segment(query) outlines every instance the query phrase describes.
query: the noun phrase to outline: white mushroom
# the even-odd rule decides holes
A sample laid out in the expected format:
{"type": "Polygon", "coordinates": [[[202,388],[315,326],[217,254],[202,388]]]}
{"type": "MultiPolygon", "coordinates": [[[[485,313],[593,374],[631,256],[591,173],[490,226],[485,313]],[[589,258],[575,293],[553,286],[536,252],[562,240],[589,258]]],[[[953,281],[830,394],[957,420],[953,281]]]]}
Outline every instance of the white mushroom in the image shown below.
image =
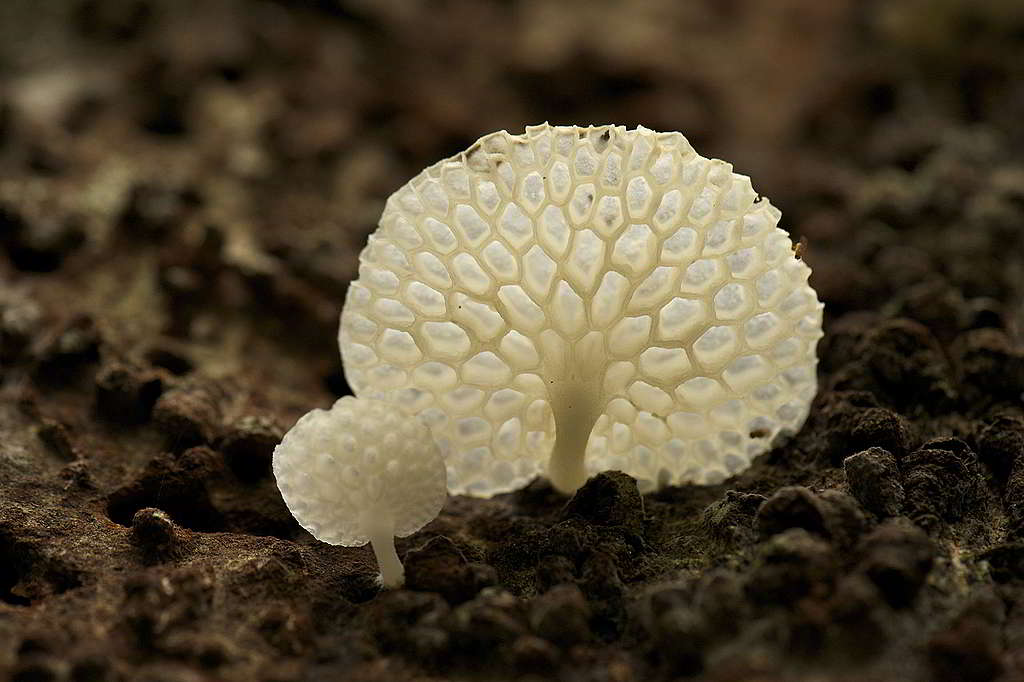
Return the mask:
{"type": "Polygon", "coordinates": [[[503,131],[483,137],[467,151],[429,167],[389,198],[378,228],[361,254],[359,276],[348,291],[338,335],[347,378],[357,395],[389,400],[426,419],[444,449],[451,492],[488,495],[517,488],[544,469],[557,489],[571,493],[598,470],[617,469],[635,476],[644,492],[668,484],[717,482],[749,465],[751,459],[802,425],[816,390],[816,345],[821,332],[822,306],[808,283],[809,269],[794,253],[789,235],[776,226],[781,214],[726,162],[700,157],[681,134],[619,127],[555,127],[544,124],[515,136],[503,131]]]}
{"type": "Polygon", "coordinates": [[[390,405],[374,400],[343,397],[329,410],[316,409],[306,414],[289,430],[273,453],[273,469],[284,500],[297,521],[317,539],[333,545],[358,546],[370,542],[380,567],[380,583],[386,587],[398,587],[404,583],[404,570],[395,550],[394,537],[411,535],[437,516],[447,496],[445,467],[439,451],[427,428],[417,419],[403,414],[390,405]]]}

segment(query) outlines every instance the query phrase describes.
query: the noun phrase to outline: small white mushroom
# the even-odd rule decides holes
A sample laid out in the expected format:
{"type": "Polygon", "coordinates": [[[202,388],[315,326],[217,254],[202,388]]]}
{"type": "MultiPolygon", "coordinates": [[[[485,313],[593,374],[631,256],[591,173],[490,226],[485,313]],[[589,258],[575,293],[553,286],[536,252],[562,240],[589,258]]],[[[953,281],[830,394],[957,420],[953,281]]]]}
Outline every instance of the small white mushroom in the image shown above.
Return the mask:
{"type": "Polygon", "coordinates": [[[437,516],[447,496],[445,465],[428,429],[417,418],[404,415],[392,405],[373,400],[343,397],[328,410],[316,409],[303,416],[286,434],[273,454],[273,469],[284,500],[297,521],[317,539],[333,545],[360,546],[370,541],[380,569],[379,582],[386,587],[400,587],[404,581],[404,570],[395,550],[394,538],[411,535],[437,516]]]}
{"type": "Polygon", "coordinates": [[[360,259],[359,277],[348,290],[338,337],[347,378],[356,395],[387,400],[425,418],[443,448],[452,492],[485,495],[516,489],[545,469],[555,487],[569,494],[597,471],[616,468],[636,477],[643,492],[669,484],[717,482],[749,465],[750,460],[802,426],[816,390],[816,347],[821,331],[822,305],[808,283],[809,267],[795,256],[789,235],[777,226],[781,214],[726,162],[699,156],[681,134],[610,126],[582,128],[542,125],[515,136],[503,131],[483,137],[467,151],[429,167],[392,195],[360,259]]]}

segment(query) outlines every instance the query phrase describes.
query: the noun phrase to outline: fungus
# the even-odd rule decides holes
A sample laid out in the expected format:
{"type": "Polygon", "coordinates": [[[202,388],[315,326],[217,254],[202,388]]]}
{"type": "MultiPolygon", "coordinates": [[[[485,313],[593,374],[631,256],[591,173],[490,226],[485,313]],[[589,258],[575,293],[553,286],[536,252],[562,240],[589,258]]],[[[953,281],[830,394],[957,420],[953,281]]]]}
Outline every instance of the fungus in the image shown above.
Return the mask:
{"type": "Polygon", "coordinates": [[[348,289],[338,337],[348,381],[357,395],[386,400],[424,418],[445,452],[450,492],[485,496],[515,489],[545,470],[556,489],[570,494],[595,472],[617,468],[635,477],[642,491],[685,482],[714,483],[747,467],[753,458],[801,427],[816,389],[816,344],[821,335],[822,306],[808,282],[809,268],[795,254],[788,234],[776,226],[781,214],[726,162],[699,156],[681,134],[610,126],[583,128],[541,125],[515,136],[503,131],[484,136],[466,151],[427,168],[389,197],[378,227],[360,256],[359,278],[348,289]]]}
{"type": "Polygon", "coordinates": [[[334,545],[361,546],[370,541],[380,569],[379,583],[385,587],[401,587],[405,572],[394,547],[394,538],[411,535],[437,516],[447,496],[444,462],[427,428],[417,419],[402,414],[386,403],[347,396],[337,401],[330,410],[315,409],[302,417],[285,435],[273,454],[273,469],[284,500],[296,520],[318,540],[334,545]]]}

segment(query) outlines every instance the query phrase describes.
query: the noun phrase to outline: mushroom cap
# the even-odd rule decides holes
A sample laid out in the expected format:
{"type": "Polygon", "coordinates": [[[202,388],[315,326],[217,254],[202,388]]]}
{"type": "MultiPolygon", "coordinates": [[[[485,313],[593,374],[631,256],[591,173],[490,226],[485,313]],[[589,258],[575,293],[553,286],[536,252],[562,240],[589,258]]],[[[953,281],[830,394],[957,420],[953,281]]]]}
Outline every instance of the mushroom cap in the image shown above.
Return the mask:
{"type": "Polygon", "coordinates": [[[610,126],[584,128],[541,125],[515,136],[503,131],[484,136],[466,151],[427,168],[389,197],[378,227],[360,256],[359,278],[348,289],[338,337],[347,379],[357,395],[385,399],[424,417],[445,453],[450,491],[484,496],[515,489],[543,470],[556,442],[556,414],[566,414],[573,395],[599,402],[586,448],[586,472],[617,469],[634,476],[644,492],[669,484],[718,482],[746,467],[753,458],[801,427],[816,389],[816,344],[821,335],[822,305],[807,281],[811,270],[795,254],[788,234],[776,226],[781,214],[726,162],[700,157],[681,134],[610,126]]]}
{"type": "Polygon", "coordinates": [[[437,516],[447,496],[445,467],[440,452],[429,431],[421,421],[395,410],[394,406],[377,401],[346,396],[338,400],[329,410],[315,409],[299,419],[274,450],[273,469],[281,493],[290,511],[300,524],[319,540],[334,545],[356,546],[371,541],[362,524],[365,517],[390,517],[394,524],[394,535],[401,537],[414,533],[437,516]]]}

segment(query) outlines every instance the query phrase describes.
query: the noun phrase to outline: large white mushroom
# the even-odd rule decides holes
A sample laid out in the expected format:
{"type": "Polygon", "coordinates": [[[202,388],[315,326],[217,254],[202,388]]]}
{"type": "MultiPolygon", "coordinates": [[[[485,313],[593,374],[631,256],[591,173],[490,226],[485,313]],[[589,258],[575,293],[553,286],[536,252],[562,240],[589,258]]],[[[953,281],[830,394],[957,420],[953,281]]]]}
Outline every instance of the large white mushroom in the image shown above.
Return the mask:
{"type": "Polygon", "coordinates": [[[445,467],[439,451],[426,427],[417,419],[396,411],[391,404],[348,396],[337,401],[330,410],[315,409],[302,417],[287,433],[273,454],[273,469],[284,500],[297,521],[317,539],[333,545],[358,546],[371,542],[380,570],[380,583],[386,587],[401,587],[405,572],[394,547],[394,538],[411,535],[437,516],[447,496],[445,467]]]}
{"type": "Polygon", "coordinates": [[[544,470],[556,488],[569,494],[597,471],[616,468],[636,477],[642,491],[683,482],[717,482],[749,465],[752,458],[801,426],[816,388],[816,344],[821,335],[822,306],[808,283],[809,269],[794,253],[789,235],[776,226],[781,214],[726,162],[700,157],[681,134],[610,126],[582,128],[542,125],[515,136],[503,131],[486,136],[464,152],[424,170],[389,198],[376,232],[361,255],[359,276],[348,291],[338,335],[347,378],[356,395],[386,400],[424,418],[444,449],[451,492],[484,495],[513,490],[544,470]]]}

